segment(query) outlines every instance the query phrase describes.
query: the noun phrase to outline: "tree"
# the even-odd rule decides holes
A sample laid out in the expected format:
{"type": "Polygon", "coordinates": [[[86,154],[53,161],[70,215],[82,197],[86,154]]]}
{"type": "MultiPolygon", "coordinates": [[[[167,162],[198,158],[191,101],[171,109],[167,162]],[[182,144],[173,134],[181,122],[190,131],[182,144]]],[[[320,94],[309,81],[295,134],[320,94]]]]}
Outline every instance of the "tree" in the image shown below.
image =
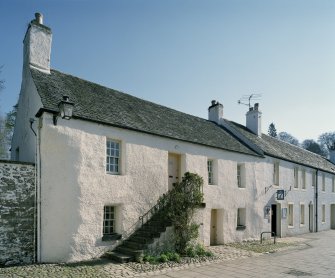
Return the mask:
{"type": "Polygon", "coordinates": [[[312,139],[307,139],[302,142],[302,147],[307,150],[320,155],[322,156],[326,156],[327,155],[327,151],[320,146],[317,142],[312,139]]]}
{"type": "Polygon", "coordinates": [[[272,137],[275,137],[276,139],[277,135],[277,131],[275,126],[274,123],[271,123],[269,126],[268,131],[268,135],[272,137]]]}
{"type": "Polygon", "coordinates": [[[322,134],[321,134],[318,139],[318,142],[323,149],[327,151],[327,155],[329,152],[330,151],[335,149],[335,132],[327,132],[322,134]]]}
{"type": "Polygon", "coordinates": [[[281,132],[278,134],[278,138],[282,141],[289,143],[293,145],[299,146],[299,141],[295,137],[290,134],[286,132],[281,132]]]}

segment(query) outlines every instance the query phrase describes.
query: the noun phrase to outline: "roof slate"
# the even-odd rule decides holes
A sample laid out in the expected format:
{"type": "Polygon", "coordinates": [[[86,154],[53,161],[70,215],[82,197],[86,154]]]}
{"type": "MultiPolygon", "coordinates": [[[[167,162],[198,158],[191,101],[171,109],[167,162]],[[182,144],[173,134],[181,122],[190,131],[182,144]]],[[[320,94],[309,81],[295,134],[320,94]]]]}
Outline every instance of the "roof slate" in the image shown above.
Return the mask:
{"type": "Polygon", "coordinates": [[[70,101],[75,103],[73,114],[74,117],[85,119],[119,127],[138,131],[189,142],[246,154],[260,156],[235,138],[224,128],[210,121],[174,110],[106,87],[51,69],[51,74],[47,74],[35,69],[31,69],[31,74],[42,102],[44,110],[58,112],[58,105],[63,95],[69,96],[70,101]]]}
{"type": "Polygon", "coordinates": [[[311,152],[296,146],[282,141],[267,135],[263,134],[259,137],[253,133],[248,129],[246,127],[234,122],[230,121],[225,121],[238,131],[250,141],[258,146],[263,150],[264,154],[270,156],[279,158],[299,164],[308,166],[317,169],[332,173],[335,173],[335,165],[323,157],[311,152]]]}

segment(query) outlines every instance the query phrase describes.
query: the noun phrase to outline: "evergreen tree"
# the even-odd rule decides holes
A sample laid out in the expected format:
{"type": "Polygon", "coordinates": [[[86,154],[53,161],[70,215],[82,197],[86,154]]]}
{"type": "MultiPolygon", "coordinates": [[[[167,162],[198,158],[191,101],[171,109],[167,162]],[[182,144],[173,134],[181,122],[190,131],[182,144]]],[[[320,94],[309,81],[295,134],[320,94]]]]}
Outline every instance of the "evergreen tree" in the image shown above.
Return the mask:
{"type": "Polygon", "coordinates": [[[275,137],[276,139],[277,135],[277,131],[275,126],[274,123],[271,123],[269,126],[268,131],[268,135],[272,137],[275,137]]]}

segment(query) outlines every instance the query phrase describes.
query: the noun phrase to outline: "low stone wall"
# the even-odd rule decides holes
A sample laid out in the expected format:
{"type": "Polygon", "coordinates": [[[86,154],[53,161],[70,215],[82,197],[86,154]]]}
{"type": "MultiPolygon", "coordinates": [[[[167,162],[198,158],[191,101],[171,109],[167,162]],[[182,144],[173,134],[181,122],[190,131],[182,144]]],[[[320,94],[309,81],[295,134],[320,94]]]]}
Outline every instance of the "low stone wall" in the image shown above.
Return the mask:
{"type": "Polygon", "coordinates": [[[10,265],[15,264],[30,263],[34,262],[34,212],[35,190],[35,166],[27,163],[16,162],[0,160],[0,265],[10,265]]]}
{"type": "Polygon", "coordinates": [[[174,231],[174,227],[167,227],[165,232],[161,233],[160,237],[155,239],[153,243],[149,245],[146,251],[146,254],[151,255],[159,255],[164,252],[173,252],[175,251],[175,247],[174,242],[175,244],[174,231]]]}

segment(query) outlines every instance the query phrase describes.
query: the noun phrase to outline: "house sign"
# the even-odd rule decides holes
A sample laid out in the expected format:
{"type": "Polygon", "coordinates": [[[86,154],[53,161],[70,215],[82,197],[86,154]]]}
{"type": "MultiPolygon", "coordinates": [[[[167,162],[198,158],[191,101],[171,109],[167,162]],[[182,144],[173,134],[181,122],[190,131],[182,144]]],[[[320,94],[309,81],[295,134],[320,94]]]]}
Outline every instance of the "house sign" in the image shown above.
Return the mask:
{"type": "Polygon", "coordinates": [[[276,195],[277,195],[276,198],[278,200],[284,200],[285,195],[285,191],[283,190],[277,190],[276,195]]]}

